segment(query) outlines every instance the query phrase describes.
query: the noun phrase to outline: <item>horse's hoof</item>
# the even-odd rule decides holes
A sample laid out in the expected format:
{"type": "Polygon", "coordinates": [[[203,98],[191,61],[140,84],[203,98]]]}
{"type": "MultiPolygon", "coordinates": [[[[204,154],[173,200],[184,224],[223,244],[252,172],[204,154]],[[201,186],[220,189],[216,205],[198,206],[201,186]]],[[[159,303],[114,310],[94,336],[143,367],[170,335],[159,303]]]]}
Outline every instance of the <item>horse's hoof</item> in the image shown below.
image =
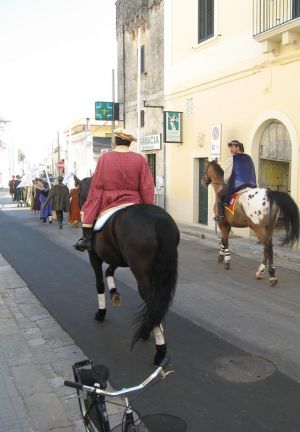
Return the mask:
{"type": "Polygon", "coordinates": [[[256,279],[261,280],[263,279],[264,273],[262,272],[258,272],[260,271],[256,272],[256,279]]]}
{"type": "Polygon", "coordinates": [[[96,319],[94,320],[100,321],[104,321],[106,313],[106,309],[99,309],[96,313],[94,318],[96,319]]]}
{"type": "Polygon", "coordinates": [[[111,299],[112,303],[112,306],[120,306],[121,304],[121,297],[119,293],[114,293],[116,294],[113,294],[111,299]]]}
{"type": "Polygon", "coordinates": [[[159,366],[161,362],[162,362],[165,357],[167,352],[167,348],[166,344],[162,344],[164,345],[156,345],[156,354],[153,362],[154,366],[159,366]]]}
{"type": "Polygon", "coordinates": [[[219,263],[223,263],[224,259],[224,256],[223,255],[219,255],[218,257],[218,261],[219,263]]]}
{"type": "Polygon", "coordinates": [[[230,269],[230,262],[225,262],[224,264],[224,268],[227,270],[230,269]]]}
{"type": "Polygon", "coordinates": [[[270,286],[274,287],[277,283],[278,281],[277,277],[271,277],[269,278],[270,286]]]}

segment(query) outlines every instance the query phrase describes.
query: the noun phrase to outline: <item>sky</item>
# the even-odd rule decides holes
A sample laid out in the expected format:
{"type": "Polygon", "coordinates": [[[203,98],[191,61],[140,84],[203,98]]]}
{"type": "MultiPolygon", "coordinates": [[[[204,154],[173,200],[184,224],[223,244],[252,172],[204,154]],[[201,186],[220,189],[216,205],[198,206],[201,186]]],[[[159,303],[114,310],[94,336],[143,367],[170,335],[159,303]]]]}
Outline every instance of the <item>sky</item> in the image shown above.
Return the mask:
{"type": "Polygon", "coordinates": [[[112,69],[116,69],[115,0],[0,0],[0,117],[10,121],[10,126],[14,147],[21,149],[27,159],[38,161],[57,138],[57,131],[67,130],[70,123],[82,117],[94,118],[94,101],[112,101],[112,69]]]}

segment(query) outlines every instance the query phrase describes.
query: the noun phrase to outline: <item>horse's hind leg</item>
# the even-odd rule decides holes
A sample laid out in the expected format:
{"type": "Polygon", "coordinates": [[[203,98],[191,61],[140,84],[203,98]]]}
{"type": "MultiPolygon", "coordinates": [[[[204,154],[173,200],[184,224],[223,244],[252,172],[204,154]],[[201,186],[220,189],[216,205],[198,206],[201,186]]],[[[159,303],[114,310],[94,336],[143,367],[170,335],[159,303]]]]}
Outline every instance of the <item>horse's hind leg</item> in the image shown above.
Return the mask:
{"type": "Polygon", "coordinates": [[[167,352],[167,347],[165,341],[163,327],[161,323],[159,326],[155,326],[153,331],[154,331],[155,340],[156,344],[156,352],[153,363],[155,366],[159,366],[162,361],[165,357],[167,352]]]}
{"type": "Polygon", "coordinates": [[[265,269],[268,261],[269,261],[269,266],[268,270],[269,274],[269,281],[271,286],[275,286],[277,284],[278,280],[275,274],[275,268],[273,264],[273,248],[272,239],[273,229],[266,229],[265,231],[261,229],[256,229],[252,228],[255,232],[258,239],[264,246],[264,255],[259,267],[256,273],[256,278],[260,280],[263,279],[265,269]]]}
{"type": "Polygon", "coordinates": [[[105,277],[106,277],[110,295],[111,296],[112,306],[120,306],[121,302],[121,297],[115,285],[114,278],[114,273],[116,269],[116,267],[115,267],[111,265],[110,264],[105,273],[105,277]]]}
{"type": "Polygon", "coordinates": [[[278,281],[278,279],[275,275],[275,267],[273,264],[273,247],[272,240],[268,242],[268,243],[266,246],[268,249],[269,269],[268,267],[269,276],[269,280],[270,284],[272,287],[276,285],[278,281]]]}
{"type": "Polygon", "coordinates": [[[95,320],[100,321],[104,321],[106,313],[105,292],[105,286],[103,280],[102,261],[95,252],[91,251],[89,251],[89,259],[95,273],[96,281],[96,286],[98,294],[98,310],[95,315],[95,320]]]}

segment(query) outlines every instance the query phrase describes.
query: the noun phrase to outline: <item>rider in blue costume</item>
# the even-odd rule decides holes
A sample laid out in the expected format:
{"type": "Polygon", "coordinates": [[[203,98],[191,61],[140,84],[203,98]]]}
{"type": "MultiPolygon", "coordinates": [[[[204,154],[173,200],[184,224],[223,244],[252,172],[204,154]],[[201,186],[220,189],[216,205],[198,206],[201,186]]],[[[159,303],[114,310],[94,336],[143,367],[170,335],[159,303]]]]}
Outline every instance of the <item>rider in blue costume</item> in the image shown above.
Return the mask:
{"type": "Polygon", "coordinates": [[[224,170],[224,180],[225,184],[217,193],[217,199],[218,213],[215,218],[215,220],[220,221],[224,219],[225,213],[224,205],[229,204],[231,195],[245,188],[249,187],[253,188],[257,187],[255,168],[252,160],[249,155],[244,153],[244,145],[235,139],[227,144],[231,152],[232,156],[226,160],[224,170]]]}

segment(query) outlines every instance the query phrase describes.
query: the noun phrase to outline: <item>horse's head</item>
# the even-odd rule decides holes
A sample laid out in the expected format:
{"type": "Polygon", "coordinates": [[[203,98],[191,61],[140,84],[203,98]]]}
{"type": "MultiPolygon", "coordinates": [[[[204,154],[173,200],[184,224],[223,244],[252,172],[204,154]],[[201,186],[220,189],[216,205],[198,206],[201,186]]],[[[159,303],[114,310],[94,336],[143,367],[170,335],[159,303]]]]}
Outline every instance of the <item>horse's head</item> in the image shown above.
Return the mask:
{"type": "Polygon", "coordinates": [[[78,186],[79,192],[79,204],[80,208],[82,207],[87,198],[90,186],[92,179],[92,177],[87,177],[81,180],[77,177],[74,174],[74,177],[75,185],[78,186]]]}
{"type": "Polygon", "coordinates": [[[219,180],[223,180],[224,172],[220,165],[218,164],[218,160],[216,157],[216,159],[212,161],[208,161],[208,159],[205,163],[205,170],[204,174],[203,179],[204,184],[207,186],[211,183],[216,183],[221,181],[219,180]]]}

